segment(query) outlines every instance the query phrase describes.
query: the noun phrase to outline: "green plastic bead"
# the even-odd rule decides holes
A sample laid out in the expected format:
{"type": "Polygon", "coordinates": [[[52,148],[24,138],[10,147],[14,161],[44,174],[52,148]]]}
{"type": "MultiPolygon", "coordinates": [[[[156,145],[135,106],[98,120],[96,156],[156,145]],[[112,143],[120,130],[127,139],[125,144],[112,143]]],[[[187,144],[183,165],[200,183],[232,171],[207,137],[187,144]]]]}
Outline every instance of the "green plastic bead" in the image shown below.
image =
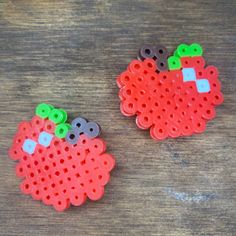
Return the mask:
{"type": "Polygon", "coordinates": [[[194,43],[190,45],[190,54],[192,57],[197,56],[202,56],[203,52],[203,51],[202,47],[198,44],[196,43],[194,43]]]}
{"type": "Polygon", "coordinates": [[[65,110],[61,109],[59,109],[63,114],[63,119],[61,123],[65,123],[67,120],[67,112],[65,110]]]}
{"type": "Polygon", "coordinates": [[[54,109],[50,112],[49,117],[49,119],[55,123],[56,124],[62,123],[65,119],[65,116],[63,112],[59,109],[54,109]]]}
{"type": "Polygon", "coordinates": [[[47,118],[48,118],[48,117],[50,113],[53,108],[54,107],[48,104],[42,103],[40,104],[36,107],[36,112],[35,110],[36,115],[44,119],[47,118]]]}
{"type": "Polygon", "coordinates": [[[179,58],[175,56],[172,56],[168,58],[168,62],[169,70],[176,70],[181,68],[181,62],[179,58]]]}
{"type": "Polygon", "coordinates": [[[180,57],[177,51],[178,50],[175,50],[173,56],[178,57],[180,57]]]}
{"type": "Polygon", "coordinates": [[[179,57],[185,57],[190,56],[190,49],[189,51],[190,47],[186,44],[180,44],[177,48],[177,53],[179,57]]]}
{"type": "Polygon", "coordinates": [[[67,133],[70,129],[71,128],[69,124],[63,123],[58,125],[57,124],[55,131],[55,136],[57,136],[59,138],[65,138],[67,133]]]}

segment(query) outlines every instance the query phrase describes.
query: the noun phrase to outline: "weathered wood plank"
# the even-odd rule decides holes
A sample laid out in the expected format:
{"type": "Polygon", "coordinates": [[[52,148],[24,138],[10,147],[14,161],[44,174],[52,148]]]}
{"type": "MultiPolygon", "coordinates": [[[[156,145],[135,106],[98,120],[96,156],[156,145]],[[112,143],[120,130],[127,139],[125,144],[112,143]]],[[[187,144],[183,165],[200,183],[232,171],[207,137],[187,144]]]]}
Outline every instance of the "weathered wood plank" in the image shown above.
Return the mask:
{"type": "Polygon", "coordinates": [[[130,0],[104,1],[87,1],[19,0],[5,1],[1,0],[0,5],[0,105],[0,156],[0,235],[182,235],[235,235],[236,207],[235,195],[236,149],[236,95],[235,65],[236,53],[235,45],[236,37],[236,2],[223,0],[211,1],[167,1],[163,0],[139,1],[130,0]],[[112,174],[111,182],[106,189],[105,197],[97,203],[89,202],[80,208],[72,208],[64,213],[59,214],[52,209],[21,194],[18,188],[19,181],[14,174],[14,164],[6,155],[18,122],[23,119],[28,119],[32,116],[35,105],[43,100],[66,109],[72,117],[81,114],[100,123],[103,129],[103,138],[108,141],[109,151],[116,155],[117,167],[112,174]],[[115,78],[126,67],[128,62],[136,56],[137,50],[144,42],[152,44],[163,43],[171,50],[181,42],[194,42],[199,42],[204,46],[207,63],[216,65],[220,70],[225,102],[217,110],[217,118],[208,124],[206,133],[200,135],[155,143],[150,138],[148,132],[138,130],[132,118],[128,119],[120,115],[115,78]]]}

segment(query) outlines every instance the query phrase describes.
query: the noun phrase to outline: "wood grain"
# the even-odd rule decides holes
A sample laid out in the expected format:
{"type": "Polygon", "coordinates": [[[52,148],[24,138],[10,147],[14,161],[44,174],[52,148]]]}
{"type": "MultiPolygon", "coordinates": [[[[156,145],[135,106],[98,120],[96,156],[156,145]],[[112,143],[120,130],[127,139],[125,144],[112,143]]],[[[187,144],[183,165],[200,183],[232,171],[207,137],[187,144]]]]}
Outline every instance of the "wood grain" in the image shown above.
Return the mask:
{"type": "Polygon", "coordinates": [[[190,235],[236,235],[236,177],[236,76],[236,51],[235,47],[236,35],[236,2],[232,0],[202,1],[147,0],[143,1],[131,0],[101,1],[89,0],[85,1],[21,0],[0,1],[0,147],[0,235],[169,235],[185,236],[190,235]],[[21,194],[18,188],[20,180],[15,177],[14,170],[15,163],[8,158],[7,151],[18,122],[32,117],[34,107],[42,101],[49,102],[67,110],[71,118],[79,114],[99,122],[103,129],[103,137],[108,143],[109,151],[115,155],[117,164],[103,199],[98,202],[89,202],[79,208],[73,207],[63,213],[57,213],[52,209],[21,194]],[[137,129],[133,118],[126,118],[121,115],[119,108],[118,90],[115,83],[116,76],[125,69],[129,61],[136,56],[138,48],[144,43],[156,44],[163,43],[172,51],[181,41],[189,43],[197,41],[203,45],[207,62],[216,65],[220,71],[225,103],[217,109],[217,118],[207,125],[207,131],[203,134],[187,138],[170,139],[157,143],[151,140],[148,133],[137,129]]]}

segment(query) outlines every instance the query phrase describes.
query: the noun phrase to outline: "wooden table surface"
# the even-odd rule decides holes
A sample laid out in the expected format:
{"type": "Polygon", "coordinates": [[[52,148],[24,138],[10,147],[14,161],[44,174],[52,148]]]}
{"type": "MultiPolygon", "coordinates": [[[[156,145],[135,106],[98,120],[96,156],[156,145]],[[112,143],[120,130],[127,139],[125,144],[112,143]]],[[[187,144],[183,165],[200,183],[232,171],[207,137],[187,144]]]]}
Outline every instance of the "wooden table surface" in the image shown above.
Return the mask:
{"type": "Polygon", "coordinates": [[[169,235],[185,236],[190,235],[236,235],[236,115],[236,46],[236,0],[202,1],[152,0],[140,1],[131,0],[101,1],[90,0],[84,1],[22,0],[6,1],[0,0],[0,170],[0,235],[169,235]],[[101,124],[103,131],[102,137],[107,141],[109,150],[116,158],[117,165],[111,176],[111,181],[106,188],[105,196],[98,202],[89,201],[81,207],[73,207],[62,213],[57,213],[52,207],[48,207],[28,196],[22,195],[18,187],[20,181],[14,174],[15,163],[8,158],[7,152],[18,123],[24,119],[29,119],[33,116],[35,105],[41,102],[47,102],[68,110],[70,118],[82,115],[101,124]],[[225,100],[224,104],[217,108],[217,117],[207,125],[206,133],[185,138],[171,139],[156,143],[150,138],[148,133],[137,128],[133,118],[126,118],[119,111],[118,89],[115,82],[116,76],[124,70],[129,62],[135,57],[140,46],[145,43],[153,44],[164,43],[171,51],[182,42],[190,43],[198,42],[203,45],[207,62],[218,67],[225,100]]]}

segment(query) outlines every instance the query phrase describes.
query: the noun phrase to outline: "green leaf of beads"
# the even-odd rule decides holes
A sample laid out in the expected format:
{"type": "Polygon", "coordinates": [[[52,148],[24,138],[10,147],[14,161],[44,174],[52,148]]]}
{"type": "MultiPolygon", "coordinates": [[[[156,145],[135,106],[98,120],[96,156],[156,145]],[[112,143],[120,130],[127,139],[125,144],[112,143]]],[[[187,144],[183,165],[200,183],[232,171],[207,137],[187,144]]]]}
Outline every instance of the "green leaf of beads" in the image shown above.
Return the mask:
{"type": "Polygon", "coordinates": [[[65,123],[67,120],[67,114],[65,110],[61,109],[54,108],[52,105],[44,103],[40,103],[36,108],[36,112],[35,110],[36,115],[44,119],[48,119],[54,122],[56,125],[55,132],[54,130],[55,136],[57,136],[59,138],[63,138],[65,137],[67,133],[71,128],[70,124],[65,123]]]}
{"type": "Polygon", "coordinates": [[[174,56],[181,58],[182,57],[189,57],[202,56],[203,52],[203,50],[200,44],[196,43],[191,44],[190,46],[186,44],[180,44],[177,48],[174,53],[174,56]]]}

